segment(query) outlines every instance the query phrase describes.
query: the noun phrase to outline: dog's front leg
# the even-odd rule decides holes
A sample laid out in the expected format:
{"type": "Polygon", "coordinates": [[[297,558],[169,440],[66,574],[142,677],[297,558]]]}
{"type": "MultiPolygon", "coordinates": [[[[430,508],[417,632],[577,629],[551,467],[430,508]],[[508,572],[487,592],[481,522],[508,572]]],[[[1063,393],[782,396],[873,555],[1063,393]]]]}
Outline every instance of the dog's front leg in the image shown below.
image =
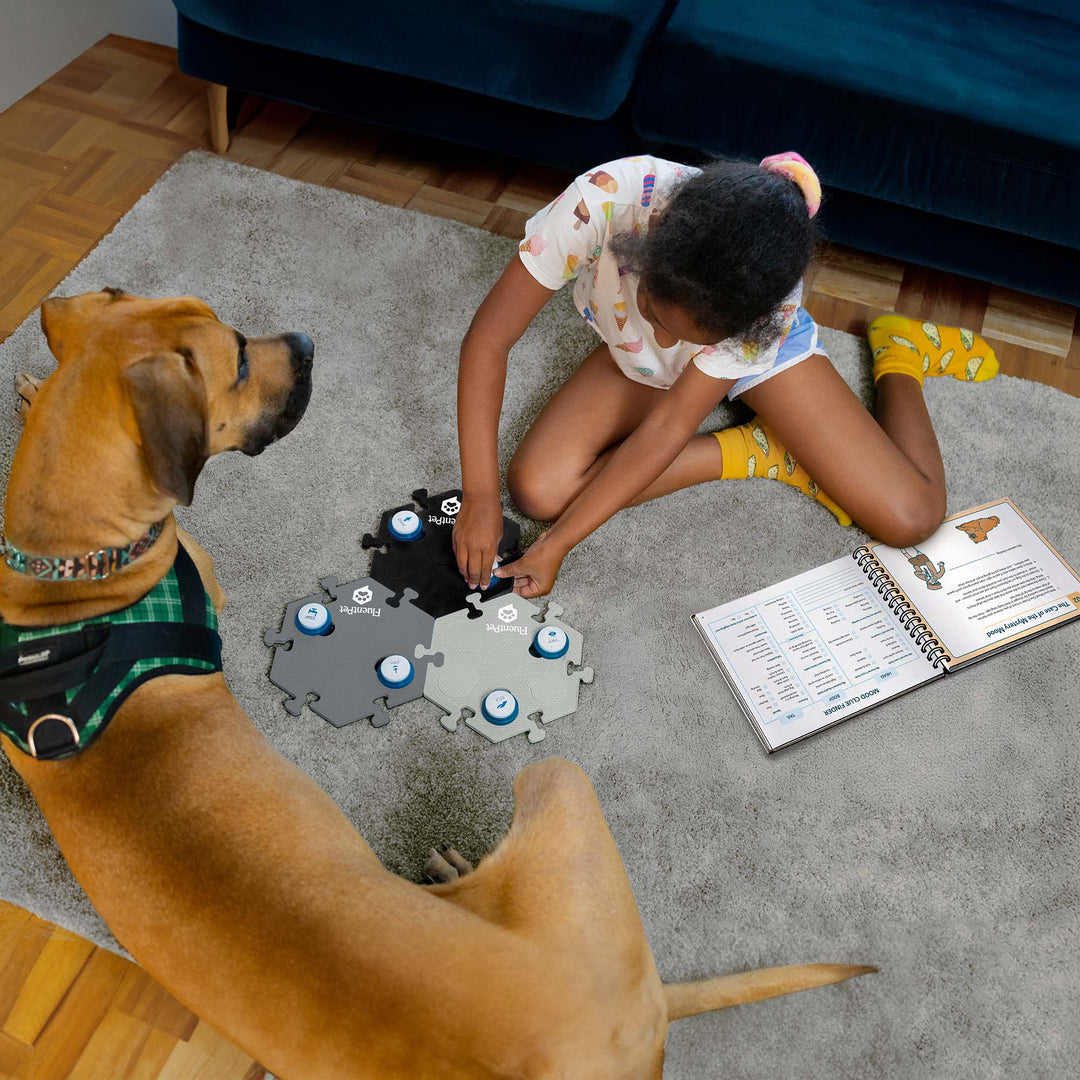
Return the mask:
{"type": "Polygon", "coordinates": [[[17,413],[24,421],[36,395],[44,380],[35,378],[23,372],[17,372],[14,377],[14,383],[17,399],[15,408],[17,413]]]}

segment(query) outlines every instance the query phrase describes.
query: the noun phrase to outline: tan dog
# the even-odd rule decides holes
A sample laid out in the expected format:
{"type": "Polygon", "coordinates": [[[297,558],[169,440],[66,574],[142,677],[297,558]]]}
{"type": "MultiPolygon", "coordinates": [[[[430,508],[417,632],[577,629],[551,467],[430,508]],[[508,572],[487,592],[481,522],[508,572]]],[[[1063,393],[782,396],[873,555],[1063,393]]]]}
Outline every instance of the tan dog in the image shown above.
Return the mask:
{"type": "MultiPolygon", "coordinates": [[[[661,984],[622,864],[592,788],[580,768],[555,758],[525,768],[514,781],[515,813],[507,838],[475,871],[451,849],[431,856],[426,872],[442,883],[423,888],[390,874],[328,797],[265,741],[230,694],[221,674],[159,676],[136,689],[98,740],[72,758],[36,761],[4,738],[4,749],[35,795],[71,868],[120,941],[165,987],[275,1073],[287,1077],[659,1077],[667,1026],[671,1019],[852,977],[874,968],[825,964],[767,970],[672,987],[661,984]]],[[[189,502],[198,472],[209,455],[235,447],[252,454],[295,425],[307,401],[312,346],[299,334],[245,341],[194,298],[147,301],[109,291],[45,303],[41,323],[60,367],[46,382],[20,381],[28,422],[13,465],[7,501],[7,539],[27,552],[62,555],[129,543],[162,516],[166,531],[144,555],[103,582],[35,581],[0,564],[0,613],[9,623],[41,625],[72,621],[130,604],[172,565],[178,532],[170,512],[175,502],[189,502]]],[[[209,589],[216,589],[209,557],[183,534],[209,589]]]]}

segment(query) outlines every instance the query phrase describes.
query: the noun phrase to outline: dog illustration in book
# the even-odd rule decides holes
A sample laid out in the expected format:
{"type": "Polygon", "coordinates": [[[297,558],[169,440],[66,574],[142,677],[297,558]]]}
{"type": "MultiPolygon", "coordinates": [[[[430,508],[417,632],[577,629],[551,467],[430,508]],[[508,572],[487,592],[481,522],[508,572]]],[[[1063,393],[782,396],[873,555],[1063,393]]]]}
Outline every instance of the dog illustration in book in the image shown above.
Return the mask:
{"type": "Polygon", "coordinates": [[[941,588],[940,578],[945,575],[945,564],[940,562],[935,566],[932,560],[916,548],[910,551],[905,548],[900,548],[902,552],[912,566],[915,576],[923,580],[928,590],[937,590],[941,588]]]}
{"type": "Polygon", "coordinates": [[[965,522],[957,525],[956,529],[962,531],[976,544],[985,541],[990,531],[1000,523],[997,516],[989,516],[965,522]]]}

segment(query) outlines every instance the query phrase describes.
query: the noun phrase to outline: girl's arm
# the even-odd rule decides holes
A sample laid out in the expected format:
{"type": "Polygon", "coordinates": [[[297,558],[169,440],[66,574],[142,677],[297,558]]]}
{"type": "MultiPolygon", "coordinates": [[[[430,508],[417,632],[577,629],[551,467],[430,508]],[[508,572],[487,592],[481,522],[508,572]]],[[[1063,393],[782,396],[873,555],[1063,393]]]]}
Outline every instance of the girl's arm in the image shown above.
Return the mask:
{"type": "Polygon", "coordinates": [[[537,540],[521,559],[495,571],[499,577],[515,577],[515,591],[526,598],[544,595],[550,590],[565,555],[583,539],[630,502],[658,478],[692,438],[703,421],[733,385],[734,380],[721,380],[705,374],[691,362],[669,390],[665,393],[638,426],[618,447],[589,484],[566,509],[556,523],[537,540]]]}
{"type": "Polygon", "coordinates": [[[453,543],[459,569],[471,587],[487,586],[503,531],[498,460],[498,430],[509,351],[554,292],[539,284],[515,255],[476,312],[460,350],[457,397],[458,430],[463,489],[462,506],[454,528],[453,543]]]}

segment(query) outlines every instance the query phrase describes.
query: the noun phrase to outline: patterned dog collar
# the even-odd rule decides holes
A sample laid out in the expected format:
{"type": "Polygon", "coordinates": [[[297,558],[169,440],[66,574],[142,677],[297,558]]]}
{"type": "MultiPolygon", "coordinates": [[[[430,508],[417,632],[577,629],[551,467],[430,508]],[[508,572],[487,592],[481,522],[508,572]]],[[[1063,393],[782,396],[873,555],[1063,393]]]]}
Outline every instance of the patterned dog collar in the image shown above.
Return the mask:
{"type": "Polygon", "coordinates": [[[0,551],[8,568],[42,581],[104,580],[116,571],[130,564],[151,548],[163,531],[165,519],[154,524],[138,539],[125,546],[103,548],[80,556],[58,557],[31,555],[21,551],[0,536],[0,551]]]}

